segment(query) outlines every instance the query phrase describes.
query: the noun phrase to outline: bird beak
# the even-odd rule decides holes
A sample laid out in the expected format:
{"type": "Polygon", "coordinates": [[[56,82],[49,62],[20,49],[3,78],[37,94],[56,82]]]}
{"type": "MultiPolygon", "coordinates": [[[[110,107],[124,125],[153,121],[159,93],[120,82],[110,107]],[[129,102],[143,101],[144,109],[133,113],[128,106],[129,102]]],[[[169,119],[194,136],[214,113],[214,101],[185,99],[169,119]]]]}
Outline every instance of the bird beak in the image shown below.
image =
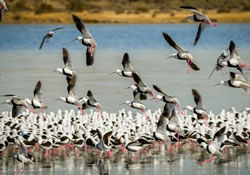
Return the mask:
{"type": "Polygon", "coordinates": [[[218,83],[213,86],[217,86],[221,84],[219,83],[218,83]]]}
{"type": "Polygon", "coordinates": [[[172,56],[170,56],[165,59],[173,58],[172,57],[172,56]]]}
{"type": "Polygon", "coordinates": [[[127,88],[123,88],[126,89],[130,89],[130,87],[125,87],[127,88]]]}
{"type": "Polygon", "coordinates": [[[114,72],[110,73],[111,76],[113,74],[116,73],[115,70],[114,72]]]}
{"type": "Polygon", "coordinates": [[[72,41],[72,42],[78,40],[77,38],[73,40],[72,41]]]}
{"type": "Polygon", "coordinates": [[[50,71],[52,72],[56,72],[56,70],[52,70],[54,71],[50,71]]]}
{"type": "Polygon", "coordinates": [[[122,105],[127,104],[125,102],[118,105],[122,105]]]}

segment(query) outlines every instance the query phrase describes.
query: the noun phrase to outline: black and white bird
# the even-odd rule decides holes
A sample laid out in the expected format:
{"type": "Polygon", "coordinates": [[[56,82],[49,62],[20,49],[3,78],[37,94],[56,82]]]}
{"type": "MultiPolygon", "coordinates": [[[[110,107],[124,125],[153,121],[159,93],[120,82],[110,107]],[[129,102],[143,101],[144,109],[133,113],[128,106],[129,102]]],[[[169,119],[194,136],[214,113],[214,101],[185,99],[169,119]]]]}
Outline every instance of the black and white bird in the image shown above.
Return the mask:
{"type": "Polygon", "coordinates": [[[217,62],[214,68],[210,74],[208,78],[209,80],[213,74],[215,70],[218,71],[222,70],[225,66],[224,61],[226,61],[228,56],[227,52],[224,50],[221,54],[217,59],[217,62]]]}
{"type": "Polygon", "coordinates": [[[62,51],[63,56],[64,68],[58,68],[54,71],[61,73],[66,76],[72,77],[73,73],[75,73],[75,71],[73,70],[69,54],[67,49],[65,48],[63,48],[62,51]]]}
{"type": "Polygon", "coordinates": [[[101,112],[102,106],[97,100],[91,91],[90,90],[87,92],[88,100],[84,103],[82,105],[82,109],[84,110],[88,108],[89,107],[93,107],[97,108],[98,111],[101,117],[102,117],[102,113],[101,112]]]}
{"type": "Polygon", "coordinates": [[[7,6],[4,0],[0,0],[0,23],[2,20],[3,14],[5,10],[8,10],[7,6]]]}
{"type": "Polygon", "coordinates": [[[117,68],[115,72],[112,73],[117,73],[119,75],[125,77],[132,77],[132,72],[133,74],[134,70],[130,63],[130,61],[129,54],[127,53],[125,53],[123,57],[122,63],[123,69],[124,70],[118,69],[117,68]]]}
{"type": "Polygon", "coordinates": [[[33,159],[32,155],[28,154],[23,142],[20,138],[22,137],[18,137],[18,139],[21,145],[22,152],[18,154],[16,153],[12,156],[20,162],[22,163],[22,168],[15,171],[12,173],[17,173],[18,171],[22,171],[21,175],[22,174],[24,173],[24,164],[30,164],[34,165],[33,159]]]}
{"type": "Polygon", "coordinates": [[[46,115],[47,118],[47,114],[45,110],[48,106],[42,101],[41,96],[42,95],[41,90],[42,84],[40,80],[37,83],[33,92],[34,96],[32,100],[31,100],[27,98],[24,99],[27,103],[31,105],[34,109],[40,109],[42,113],[46,115]]]}
{"type": "Polygon", "coordinates": [[[102,158],[102,153],[105,152],[109,152],[107,153],[111,154],[110,149],[111,151],[112,145],[110,141],[113,131],[111,131],[104,133],[99,129],[97,129],[97,133],[99,140],[99,141],[96,146],[101,152],[101,156],[102,158]]]}
{"type": "Polygon", "coordinates": [[[134,99],[135,100],[131,101],[128,100],[124,103],[131,107],[135,109],[137,109],[141,110],[148,121],[150,121],[150,120],[146,113],[146,108],[145,106],[140,99],[140,94],[138,93],[134,98],[134,99]]]}
{"type": "Polygon", "coordinates": [[[203,14],[195,8],[190,6],[181,6],[180,8],[186,9],[191,11],[194,12],[194,15],[186,17],[188,18],[186,19],[190,19],[196,22],[199,22],[200,23],[198,29],[195,40],[193,44],[194,46],[197,45],[198,42],[200,38],[201,34],[204,30],[204,29],[210,25],[214,26],[214,27],[218,26],[214,23],[212,22],[211,21],[208,16],[207,16],[203,14]]]}
{"type": "Polygon", "coordinates": [[[175,58],[181,60],[185,60],[187,62],[187,66],[186,70],[188,74],[190,71],[190,66],[193,70],[198,71],[200,70],[199,66],[195,63],[195,61],[193,57],[189,52],[185,50],[181,47],[176,44],[176,43],[167,33],[163,32],[163,36],[170,46],[171,46],[175,49],[176,49],[178,53],[175,53],[168,57],[169,58],[175,58]]]}
{"type": "Polygon", "coordinates": [[[221,158],[222,156],[223,158],[223,155],[220,148],[222,143],[223,143],[224,137],[224,133],[226,128],[225,126],[221,128],[214,134],[214,136],[212,141],[209,145],[206,141],[201,143],[201,146],[206,150],[207,150],[208,153],[211,154],[211,158],[208,160],[206,160],[199,163],[201,164],[211,162],[214,160],[214,155],[215,155],[221,158]]]}
{"type": "Polygon", "coordinates": [[[207,113],[205,108],[202,103],[202,98],[200,94],[196,89],[192,89],[192,93],[196,106],[197,107],[186,106],[186,110],[187,109],[191,111],[197,115],[197,117],[198,121],[204,119],[204,122],[206,126],[208,126],[207,117],[207,113]]]}
{"type": "Polygon", "coordinates": [[[225,81],[222,81],[216,84],[217,85],[221,85],[228,86],[234,88],[241,88],[245,91],[250,94],[250,91],[247,90],[250,88],[250,86],[245,78],[239,74],[232,72],[230,72],[230,79],[225,81]]]}
{"type": "Polygon", "coordinates": [[[79,36],[74,40],[80,40],[83,45],[87,46],[86,57],[86,62],[87,66],[90,66],[94,64],[94,57],[97,46],[97,44],[94,38],[90,32],[88,30],[84,23],[78,16],[74,15],[72,15],[72,17],[77,28],[82,34],[84,36],[79,36]]]}
{"type": "Polygon", "coordinates": [[[147,94],[147,93],[151,95],[154,98],[155,102],[159,102],[158,101],[154,93],[150,87],[144,83],[138,74],[139,73],[133,72],[132,73],[132,77],[135,83],[134,86],[136,86],[136,87],[135,91],[139,93],[139,94],[143,94],[143,93],[147,94]]]}
{"type": "Polygon", "coordinates": [[[64,28],[62,27],[58,27],[60,28],[56,28],[52,30],[49,32],[44,36],[39,48],[41,50],[46,39],[46,42],[49,42],[49,39],[53,37],[55,32],[56,31],[64,28]]]}
{"type": "Polygon", "coordinates": [[[241,72],[245,77],[246,79],[246,77],[243,72],[243,68],[244,69],[250,70],[248,67],[250,67],[250,66],[247,65],[240,60],[240,57],[238,51],[234,42],[232,41],[231,40],[229,46],[228,50],[230,51],[230,58],[227,60],[221,62],[220,64],[223,66],[229,67],[231,68],[235,68],[241,72]]]}
{"type": "Polygon", "coordinates": [[[22,107],[24,107],[30,111],[30,112],[35,113],[36,113],[36,112],[29,108],[27,102],[25,100],[18,96],[11,94],[6,94],[8,95],[4,95],[2,96],[9,97],[13,97],[9,100],[7,100],[4,102],[2,103],[11,104],[13,106],[12,109],[12,117],[14,118],[18,116],[21,111],[22,107]]]}
{"type": "Polygon", "coordinates": [[[82,97],[77,97],[75,93],[75,89],[74,89],[76,84],[76,80],[77,78],[75,73],[73,73],[71,80],[68,81],[67,92],[68,90],[68,96],[66,97],[62,97],[62,96],[57,100],[62,100],[63,102],[77,106],[81,111],[82,114],[85,115],[85,113],[83,109],[82,108],[81,104],[82,102],[86,102],[87,100],[86,98],[82,97]]]}
{"type": "Polygon", "coordinates": [[[176,105],[182,115],[184,114],[180,107],[180,103],[178,99],[174,96],[172,96],[161,90],[158,86],[154,85],[153,86],[153,87],[157,92],[161,94],[162,95],[156,95],[156,97],[157,99],[166,103],[172,103],[176,105]]]}

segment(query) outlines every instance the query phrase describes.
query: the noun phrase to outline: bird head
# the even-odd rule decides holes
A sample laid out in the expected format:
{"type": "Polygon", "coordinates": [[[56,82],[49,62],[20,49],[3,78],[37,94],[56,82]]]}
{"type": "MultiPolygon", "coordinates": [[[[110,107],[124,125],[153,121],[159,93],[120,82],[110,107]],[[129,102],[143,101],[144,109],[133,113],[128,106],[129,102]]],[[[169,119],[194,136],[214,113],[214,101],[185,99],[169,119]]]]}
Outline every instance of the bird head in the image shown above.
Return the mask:
{"type": "Polygon", "coordinates": [[[172,58],[176,58],[177,60],[177,54],[175,53],[173,54],[168,57],[167,58],[167,59],[172,58]]]}
{"type": "Polygon", "coordinates": [[[226,85],[225,81],[220,81],[220,82],[214,85],[215,86],[222,85],[226,85]]]}
{"type": "Polygon", "coordinates": [[[72,41],[75,41],[77,40],[80,41],[84,38],[81,36],[77,36],[77,38],[72,41]]]}

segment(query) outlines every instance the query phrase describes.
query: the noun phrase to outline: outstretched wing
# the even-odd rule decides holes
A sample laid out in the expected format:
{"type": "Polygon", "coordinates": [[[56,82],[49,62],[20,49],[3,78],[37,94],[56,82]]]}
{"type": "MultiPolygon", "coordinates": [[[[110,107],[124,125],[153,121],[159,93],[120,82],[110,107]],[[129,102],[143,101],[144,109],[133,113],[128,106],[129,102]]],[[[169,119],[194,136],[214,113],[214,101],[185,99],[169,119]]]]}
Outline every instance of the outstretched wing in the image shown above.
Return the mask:
{"type": "Polygon", "coordinates": [[[201,96],[197,90],[196,89],[192,89],[192,93],[194,100],[196,104],[196,106],[202,107],[202,100],[201,96]]]}
{"type": "Polygon", "coordinates": [[[180,6],[180,8],[186,9],[191,11],[197,14],[204,16],[200,11],[193,7],[189,6],[180,6]]]}
{"type": "Polygon", "coordinates": [[[200,70],[199,66],[195,63],[193,62],[192,61],[190,65],[193,70],[198,71],[200,70]]]}
{"type": "Polygon", "coordinates": [[[193,42],[193,46],[197,45],[198,42],[200,38],[201,34],[208,25],[205,23],[200,23],[198,29],[195,39],[194,44],[193,42]]]}
{"type": "Polygon", "coordinates": [[[105,133],[103,137],[103,140],[106,145],[109,145],[109,142],[112,135],[113,131],[108,131],[110,132],[105,133]]]}
{"type": "Polygon", "coordinates": [[[140,77],[136,72],[133,72],[132,75],[133,79],[137,84],[139,86],[145,86],[143,87],[147,86],[145,84],[140,77]]]}
{"type": "Polygon", "coordinates": [[[21,110],[22,106],[13,105],[12,110],[12,116],[13,118],[17,117],[21,110]]]}
{"type": "Polygon", "coordinates": [[[60,28],[56,28],[51,31],[56,31],[62,29],[64,29],[64,27],[58,27],[60,28]]]}
{"type": "Polygon", "coordinates": [[[153,86],[153,87],[155,90],[163,95],[166,95],[166,93],[161,90],[158,86],[154,85],[153,86]]]}
{"type": "Polygon", "coordinates": [[[92,54],[91,53],[91,47],[87,47],[86,52],[86,65],[89,66],[93,65],[94,64],[94,60],[95,48],[92,54]]]}
{"type": "Polygon", "coordinates": [[[72,68],[71,59],[70,61],[68,50],[65,48],[63,48],[63,59],[65,67],[66,67],[71,70],[72,70],[72,68]]]}
{"type": "Polygon", "coordinates": [[[77,16],[76,15],[72,15],[72,17],[77,28],[85,37],[89,38],[93,38],[93,37],[86,27],[82,20],[77,16]]]}
{"type": "Polygon", "coordinates": [[[40,79],[37,83],[33,92],[34,94],[34,98],[36,98],[40,100],[40,99],[41,92],[40,94],[41,86],[42,85],[40,79]]]}
{"type": "Polygon", "coordinates": [[[176,43],[167,33],[163,32],[163,36],[170,46],[171,46],[175,49],[180,53],[185,52],[185,50],[181,47],[176,44],[176,43]]]}
{"type": "Polygon", "coordinates": [[[122,64],[122,65],[124,69],[124,71],[134,71],[130,64],[130,61],[128,53],[125,53],[123,57],[122,64]]]}
{"type": "Polygon", "coordinates": [[[43,45],[45,41],[48,37],[48,34],[46,34],[43,38],[43,39],[40,45],[39,49],[42,49],[43,45]]]}

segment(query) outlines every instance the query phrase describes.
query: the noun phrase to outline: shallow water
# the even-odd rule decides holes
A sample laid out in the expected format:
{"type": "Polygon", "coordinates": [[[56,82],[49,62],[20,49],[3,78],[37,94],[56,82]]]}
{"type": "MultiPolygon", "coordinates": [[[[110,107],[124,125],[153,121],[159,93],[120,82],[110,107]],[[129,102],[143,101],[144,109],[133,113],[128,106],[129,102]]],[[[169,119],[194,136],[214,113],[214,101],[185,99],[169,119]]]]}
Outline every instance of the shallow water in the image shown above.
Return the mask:
{"type": "MultiPolygon", "coordinates": [[[[180,24],[178,25],[89,25],[90,30],[96,39],[98,47],[94,66],[86,67],[85,62],[85,50],[79,42],[71,42],[79,33],[73,25],[65,26],[64,30],[58,31],[49,43],[45,43],[44,47],[40,52],[38,48],[43,36],[48,31],[59,26],[41,25],[0,25],[0,80],[1,84],[0,94],[16,94],[22,97],[32,98],[35,85],[38,80],[42,80],[43,101],[49,105],[48,111],[55,111],[59,109],[70,109],[75,107],[56,100],[58,97],[67,95],[65,76],[52,72],[55,68],[63,66],[62,55],[62,47],[68,48],[71,57],[73,66],[78,75],[76,90],[78,94],[86,96],[87,90],[91,90],[107,112],[116,112],[123,107],[130,110],[129,106],[119,105],[127,100],[132,100],[132,90],[124,89],[134,82],[130,79],[109,74],[121,66],[121,62],[124,52],[128,52],[133,66],[149,86],[156,84],[165,91],[177,97],[181,103],[181,107],[188,105],[194,105],[191,89],[196,88],[202,95],[204,104],[207,110],[217,113],[224,109],[228,109],[234,106],[238,111],[250,105],[250,97],[243,90],[226,87],[213,86],[220,81],[229,79],[229,73],[215,72],[212,78],[208,81],[208,76],[212,70],[218,56],[228,47],[230,40],[234,40],[238,47],[242,60],[250,66],[249,54],[250,42],[250,24],[221,24],[216,28],[210,27],[203,34],[197,47],[192,47],[197,25],[189,24],[180,24]],[[186,74],[186,62],[166,58],[175,52],[164,40],[162,36],[163,31],[168,33],[181,45],[192,53],[202,70],[198,72],[191,71],[190,75],[186,74]]],[[[213,164],[198,165],[198,155],[189,150],[175,155],[173,159],[168,155],[158,153],[155,155],[143,157],[136,162],[127,161],[132,158],[124,156],[101,160],[95,157],[91,158],[87,156],[76,157],[72,155],[64,159],[57,159],[47,162],[39,162],[33,167],[25,168],[25,174],[102,174],[193,174],[197,173],[202,174],[249,174],[249,154],[234,154],[231,161],[221,164],[213,164]]],[[[11,174],[14,168],[17,168],[17,164],[10,156],[9,158],[0,159],[0,174],[11,174]]],[[[149,100],[145,102],[146,107],[152,109],[162,108],[163,104],[149,100]]],[[[12,109],[9,105],[0,105],[0,112],[12,109]]],[[[249,70],[245,75],[250,78],[249,70]]],[[[8,98],[1,97],[0,102],[8,98]]]]}
{"type": "MultiPolygon", "coordinates": [[[[33,153],[36,162],[34,166],[30,165],[25,166],[25,174],[57,175],[64,174],[70,175],[79,174],[139,174],[144,174],[148,175],[153,174],[157,174],[161,175],[166,174],[174,175],[181,174],[210,174],[219,175],[223,174],[234,175],[245,175],[249,174],[250,161],[250,153],[246,151],[249,148],[242,148],[224,152],[224,159],[219,161],[217,160],[212,163],[209,163],[200,165],[199,162],[209,158],[208,154],[203,151],[199,148],[191,146],[190,142],[185,144],[186,145],[175,147],[175,152],[171,154],[166,152],[163,145],[159,148],[157,144],[152,148],[148,149],[148,152],[138,153],[136,159],[134,160],[131,153],[123,153],[118,149],[115,153],[115,149],[112,157],[108,157],[104,154],[103,160],[100,157],[100,152],[98,152],[94,149],[88,151],[88,153],[81,150],[79,155],[70,150],[64,155],[62,151],[57,152],[56,156],[51,156],[47,161],[42,155],[42,153],[33,153]]],[[[22,165],[12,158],[7,156],[8,152],[4,158],[0,158],[0,171],[2,175],[12,174],[13,170],[17,170],[22,165]]]]}

